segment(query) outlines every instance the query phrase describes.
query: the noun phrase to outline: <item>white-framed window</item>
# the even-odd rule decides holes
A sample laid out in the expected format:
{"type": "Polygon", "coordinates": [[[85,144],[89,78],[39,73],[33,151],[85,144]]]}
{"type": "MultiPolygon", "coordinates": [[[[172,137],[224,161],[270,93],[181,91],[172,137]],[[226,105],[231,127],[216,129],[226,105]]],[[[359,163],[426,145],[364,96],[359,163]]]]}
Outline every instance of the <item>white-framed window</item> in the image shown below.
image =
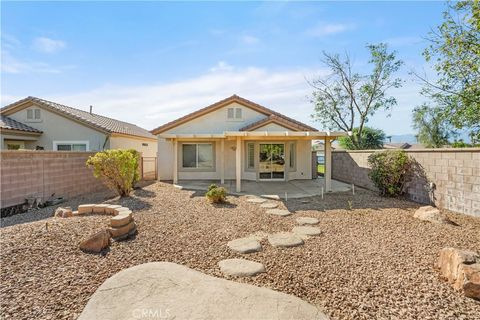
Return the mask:
{"type": "Polygon", "coordinates": [[[26,110],[27,112],[27,117],[26,121],[29,122],[40,122],[41,120],[41,109],[39,108],[30,108],[26,110]]]}
{"type": "Polygon", "coordinates": [[[254,169],[255,167],[255,145],[253,142],[249,142],[248,144],[247,142],[247,150],[246,155],[247,153],[247,159],[246,163],[247,165],[247,169],[254,169]]]}
{"type": "Polygon", "coordinates": [[[291,169],[295,169],[296,165],[296,144],[295,142],[291,142],[289,146],[289,168],[291,169]]]}
{"type": "Polygon", "coordinates": [[[213,143],[183,143],[182,146],[182,168],[195,169],[212,169],[214,166],[214,158],[213,143]]]}
{"type": "Polygon", "coordinates": [[[53,150],[56,151],[89,151],[89,141],[54,141],[53,144],[53,150]]]}
{"type": "Polygon", "coordinates": [[[227,108],[227,120],[232,121],[242,121],[243,119],[243,112],[242,108],[238,107],[233,107],[231,108],[227,108]]]}

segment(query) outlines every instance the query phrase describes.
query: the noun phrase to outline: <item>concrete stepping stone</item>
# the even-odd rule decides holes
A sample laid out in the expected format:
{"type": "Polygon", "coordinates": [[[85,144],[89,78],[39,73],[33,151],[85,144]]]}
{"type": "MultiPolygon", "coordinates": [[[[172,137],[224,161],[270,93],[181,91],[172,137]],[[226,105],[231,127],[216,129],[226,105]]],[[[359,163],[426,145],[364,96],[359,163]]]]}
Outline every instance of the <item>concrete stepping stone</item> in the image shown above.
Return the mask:
{"type": "Polygon", "coordinates": [[[317,227],[307,226],[297,226],[293,228],[292,232],[301,236],[317,236],[321,234],[321,230],[317,227]]]}
{"type": "Polygon", "coordinates": [[[304,301],[297,297],[269,289],[210,276],[184,266],[167,262],[152,262],[125,269],[106,280],[94,293],[83,310],[78,319],[83,320],[99,319],[109,320],[154,319],[258,319],[281,320],[291,319],[304,320],[327,320],[328,318],[320,308],[304,301]]]}
{"type": "Polygon", "coordinates": [[[261,195],[261,197],[273,200],[280,200],[280,197],[277,195],[261,195]]]}
{"type": "Polygon", "coordinates": [[[220,268],[221,272],[227,275],[241,277],[248,277],[253,276],[257,274],[266,272],[264,265],[260,263],[243,259],[227,259],[219,262],[218,264],[220,268]]]}
{"type": "Polygon", "coordinates": [[[250,253],[260,251],[262,248],[261,244],[254,238],[253,237],[247,238],[241,238],[230,241],[227,244],[228,247],[233,250],[240,253],[250,253]]]}
{"type": "Polygon", "coordinates": [[[268,203],[263,203],[259,206],[262,208],[265,208],[270,209],[277,208],[279,204],[271,202],[266,202],[268,203]]]}
{"type": "Polygon", "coordinates": [[[278,233],[272,234],[268,236],[268,240],[271,245],[275,247],[292,247],[301,245],[304,243],[302,239],[297,235],[295,233],[285,232],[282,232],[278,233]]]}
{"type": "Polygon", "coordinates": [[[289,211],[284,209],[269,209],[271,210],[267,210],[266,213],[269,214],[281,216],[288,216],[292,214],[293,213],[289,211]]]}
{"type": "Polygon", "coordinates": [[[266,202],[268,200],[261,198],[250,198],[246,200],[248,201],[247,202],[259,204],[266,202]]]}
{"type": "Polygon", "coordinates": [[[296,222],[300,225],[314,225],[319,223],[319,220],[317,218],[309,217],[298,217],[296,220],[296,222]]]}

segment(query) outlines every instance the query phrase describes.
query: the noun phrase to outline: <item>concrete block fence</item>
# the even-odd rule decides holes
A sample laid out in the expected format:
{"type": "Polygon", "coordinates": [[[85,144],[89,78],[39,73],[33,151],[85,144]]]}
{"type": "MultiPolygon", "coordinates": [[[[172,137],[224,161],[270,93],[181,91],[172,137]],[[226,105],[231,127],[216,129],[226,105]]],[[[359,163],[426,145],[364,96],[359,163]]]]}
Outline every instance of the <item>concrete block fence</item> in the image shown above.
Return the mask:
{"type": "MultiPolygon", "coordinates": [[[[420,173],[412,181],[408,186],[407,197],[416,202],[429,204],[431,197],[427,188],[432,181],[436,187],[433,194],[433,201],[436,206],[457,212],[480,217],[480,148],[467,148],[463,149],[450,148],[446,149],[404,150],[415,160],[420,173]]],[[[367,160],[369,155],[380,150],[363,150],[361,151],[333,151],[332,156],[332,178],[341,181],[354,184],[372,190],[376,190],[368,175],[370,170],[367,160]]]]}
{"type": "Polygon", "coordinates": [[[44,151],[0,151],[0,165],[1,169],[0,176],[1,181],[0,202],[2,208],[8,207],[24,203],[26,198],[31,197],[41,198],[46,201],[54,192],[56,196],[74,197],[82,194],[104,190],[106,187],[97,179],[93,177],[92,170],[86,167],[86,162],[89,156],[94,155],[94,152],[66,152],[44,151]]]}

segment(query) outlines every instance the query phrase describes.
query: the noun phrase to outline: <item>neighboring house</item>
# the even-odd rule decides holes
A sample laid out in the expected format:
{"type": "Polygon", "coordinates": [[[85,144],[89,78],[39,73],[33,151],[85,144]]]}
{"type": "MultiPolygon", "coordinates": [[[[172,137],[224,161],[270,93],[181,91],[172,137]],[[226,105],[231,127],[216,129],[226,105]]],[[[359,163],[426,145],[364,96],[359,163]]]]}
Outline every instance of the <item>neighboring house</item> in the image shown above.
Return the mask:
{"type": "Polygon", "coordinates": [[[346,134],[338,132],[323,132],[246,99],[234,95],[228,98],[156,128],[151,132],[158,137],[158,176],[160,180],[188,180],[193,179],[218,180],[222,183],[227,179],[236,179],[236,191],[241,192],[241,180],[264,181],[288,181],[296,179],[312,179],[312,140],[325,139],[325,155],[328,173],[325,181],[327,190],[331,190],[331,140],[346,134]]]}
{"type": "Polygon", "coordinates": [[[0,125],[1,141],[1,149],[21,149],[67,151],[100,151],[106,149],[135,149],[141,152],[144,157],[156,157],[157,149],[157,139],[148,131],[133,124],[113,119],[78,109],[34,97],[28,97],[0,109],[1,119],[0,125]]]}
{"type": "Polygon", "coordinates": [[[421,144],[412,144],[405,142],[401,143],[384,143],[383,148],[386,149],[410,149],[408,150],[417,149],[425,149],[425,146],[421,144]]]}

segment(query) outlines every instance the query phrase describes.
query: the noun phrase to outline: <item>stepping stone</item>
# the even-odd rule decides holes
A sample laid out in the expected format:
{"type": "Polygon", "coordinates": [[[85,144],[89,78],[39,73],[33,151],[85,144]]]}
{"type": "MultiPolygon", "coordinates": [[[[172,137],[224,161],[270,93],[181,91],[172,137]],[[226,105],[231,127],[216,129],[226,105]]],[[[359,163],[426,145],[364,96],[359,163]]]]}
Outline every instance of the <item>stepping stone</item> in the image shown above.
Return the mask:
{"type": "Polygon", "coordinates": [[[246,200],[248,201],[247,202],[260,204],[265,202],[268,200],[261,198],[250,198],[246,200]]]}
{"type": "Polygon", "coordinates": [[[262,248],[261,244],[255,239],[255,238],[252,237],[248,238],[241,238],[230,241],[227,244],[228,247],[233,250],[240,253],[250,253],[260,251],[262,248]]]}
{"type": "Polygon", "coordinates": [[[277,195],[261,195],[261,197],[273,200],[280,200],[280,197],[277,195]]]}
{"type": "Polygon", "coordinates": [[[260,263],[243,259],[227,259],[219,262],[218,264],[222,273],[232,276],[245,277],[253,276],[257,274],[266,272],[264,265],[260,263]]]}
{"type": "Polygon", "coordinates": [[[99,319],[105,320],[156,319],[258,319],[281,320],[291,319],[306,320],[327,320],[328,318],[320,308],[304,301],[297,297],[269,289],[210,276],[184,266],[167,262],[152,262],[125,269],[106,280],[91,297],[78,319],[82,320],[99,319]]]}
{"type": "Polygon", "coordinates": [[[301,245],[304,243],[302,239],[297,235],[293,233],[287,232],[282,232],[278,233],[272,234],[268,236],[268,240],[271,245],[275,247],[292,247],[296,246],[301,245]]]}
{"type": "Polygon", "coordinates": [[[262,208],[266,208],[270,209],[277,208],[278,206],[278,204],[276,203],[270,202],[266,202],[268,203],[264,203],[259,206],[262,208]]]}
{"type": "Polygon", "coordinates": [[[297,223],[301,225],[314,225],[319,223],[319,220],[317,218],[307,217],[298,217],[296,220],[297,223]]]}
{"type": "Polygon", "coordinates": [[[317,236],[321,234],[321,230],[319,228],[310,226],[297,226],[293,228],[292,232],[301,236],[317,236]]]}
{"type": "Polygon", "coordinates": [[[292,214],[293,213],[287,210],[281,209],[269,209],[271,210],[267,210],[266,213],[274,215],[283,216],[288,216],[292,214]]]}

